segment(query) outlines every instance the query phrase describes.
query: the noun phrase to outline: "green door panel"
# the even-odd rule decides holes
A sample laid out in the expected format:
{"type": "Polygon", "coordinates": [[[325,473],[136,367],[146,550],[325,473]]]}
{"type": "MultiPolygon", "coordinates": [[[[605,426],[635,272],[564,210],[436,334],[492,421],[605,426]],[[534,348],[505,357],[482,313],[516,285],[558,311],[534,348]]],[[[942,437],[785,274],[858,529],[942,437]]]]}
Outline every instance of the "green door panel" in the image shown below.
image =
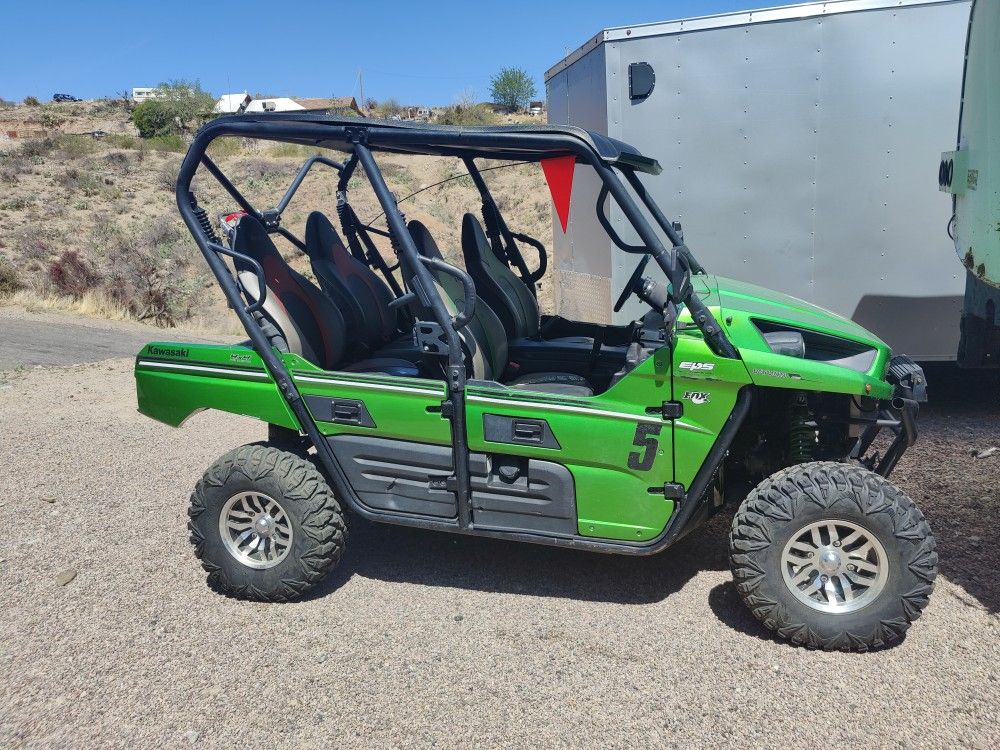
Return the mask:
{"type": "Polygon", "coordinates": [[[539,458],[567,465],[574,478],[580,535],[616,540],[645,541],[658,536],[674,511],[673,502],[648,491],[673,480],[672,436],[669,423],[658,414],[662,403],[671,399],[669,353],[665,348],[644,362],[605,393],[591,397],[569,397],[503,387],[492,388],[476,385],[467,387],[467,428],[470,450],[539,458]],[[484,416],[489,414],[547,421],[558,447],[501,443],[484,439],[484,416]]]}
{"type": "Polygon", "coordinates": [[[375,426],[367,427],[319,421],[317,426],[324,435],[348,434],[373,434],[379,437],[442,445],[451,445],[450,422],[442,417],[440,411],[445,394],[444,383],[440,381],[382,375],[322,371],[297,357],[291,362],[287,358],[295,355],[286,355],[286,360],[292,370],[295,381],[302,395],[349,399],[363,401],[375,426]]]}

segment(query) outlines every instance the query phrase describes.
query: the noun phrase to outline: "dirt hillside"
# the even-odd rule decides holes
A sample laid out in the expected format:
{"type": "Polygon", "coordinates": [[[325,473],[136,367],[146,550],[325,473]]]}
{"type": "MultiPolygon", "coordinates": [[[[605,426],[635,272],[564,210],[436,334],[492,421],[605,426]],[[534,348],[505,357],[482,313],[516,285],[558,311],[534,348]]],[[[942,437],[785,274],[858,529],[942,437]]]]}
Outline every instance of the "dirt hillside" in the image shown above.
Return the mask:
{"type": "MultiPolygon", "coordinates": [[[[63,306],[110,317],[133,317],[171,326],[182,322],[227,331],[236,323],[178,215],[174,200],[174,184],[187,143],[180,137],[138,139],[122,102],[84,102],[0,109],[5,128],[46,128],[48,137],[25,139],[0,138],[0,297],[20,288],[13,301],[26,305],[63,306]],[[108,134],[99,139],[87,134],[95,129],[108,134]]],[[[316,150],[303,147],[227,138],[213,145],[210,155],[253,203],[262,209],[278,202],[301,162],[316,150]]],[[[543,177],[537,165],[517,165],[485,173],[511,228],[539,238],[547,247],[551,246],[551,209],[543,177]]],[[[459,260],[461,215],[479,211],[478,195],[467,177],[419,193],[400,205],[408,217],[425,222],[447,256],[459,260]]],[[[387,181],[399,198],[464,172],[461,162],[455,159],[382,155],[378,157],[387,181]]],[[[335,218],[335,172],[316,167],[284,214],[283,224],[301,238],[308,213],[317,209],[335,218]]],[[[195,183],[196,195],[212,216],[235,205],[209,174],[201,173],[195,183]]],[[[351,181],[351,200],[362,220],[376,219],[381,211],[363,174],[351,181]]],[[[300,254],[288,243],[280,247],[294,265],[309,274],[300,254]]],[[[543,289],[543,304],[550,298],[551,289],[543,289]]],[[[391,257],[387,241],[380,246],[391,257]]]]}

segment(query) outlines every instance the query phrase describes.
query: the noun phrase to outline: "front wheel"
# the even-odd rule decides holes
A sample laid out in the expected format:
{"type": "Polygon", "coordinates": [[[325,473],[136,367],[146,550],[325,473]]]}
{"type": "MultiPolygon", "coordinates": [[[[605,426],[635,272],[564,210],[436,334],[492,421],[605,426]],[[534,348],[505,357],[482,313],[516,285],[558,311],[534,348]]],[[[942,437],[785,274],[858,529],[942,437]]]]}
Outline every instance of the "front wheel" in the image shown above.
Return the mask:
{"type": "Polygon", "coordinates": [[[772,475],[750,493],[734,518],[730,540],[730,563],[738,592],[757,619],[779,636],[799,645],[830,650],[863,651],[895,644],[927,605],[937,571],[935,540],[923,516],[912,500],[885,478],[852,464],[818,462],[794,466],[772,475]]]}

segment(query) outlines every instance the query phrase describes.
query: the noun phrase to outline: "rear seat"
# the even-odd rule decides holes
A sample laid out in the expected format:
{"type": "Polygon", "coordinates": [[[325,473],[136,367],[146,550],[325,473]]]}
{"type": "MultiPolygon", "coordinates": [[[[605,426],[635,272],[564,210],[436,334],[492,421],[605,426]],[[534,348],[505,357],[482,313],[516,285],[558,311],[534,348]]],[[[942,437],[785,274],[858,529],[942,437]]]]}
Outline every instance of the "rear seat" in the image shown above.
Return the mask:
{"type": "MultiPolygon", "coordinates": [[[[244,216],[239,221],[232,240],[233,249],[256,260],[263,267],[267,291],[262,311],[265,318],[281,332],[290,351],[325,369],[353,372],[376,372],[404,376],[418,376],[418,366],[403,358],[376,356],[347,364],[349,332],[356,337],[358,332],[350,330],[339,308],[307,279],[292,269],[281,256],[264,227],[252,216],[244,216]]],[[[241,284],[252,299],[259,299],[258,279],[251,266],[237,258],[235,262],[241,284]]]]}

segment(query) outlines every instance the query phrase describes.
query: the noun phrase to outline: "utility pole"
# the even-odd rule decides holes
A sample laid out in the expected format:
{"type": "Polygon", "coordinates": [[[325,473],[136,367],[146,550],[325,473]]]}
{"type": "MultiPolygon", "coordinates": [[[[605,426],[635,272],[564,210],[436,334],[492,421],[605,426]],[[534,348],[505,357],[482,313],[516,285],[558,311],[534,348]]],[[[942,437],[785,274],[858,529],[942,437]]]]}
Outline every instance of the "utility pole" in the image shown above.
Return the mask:
{"type": "Polygon", "coordinates": [[[364,111],[365,105],[364,87],[363,76],[363,69],[359,67],[358,75],[358,79],[360,92],[360,98],[359,107],[364,111]]]}

